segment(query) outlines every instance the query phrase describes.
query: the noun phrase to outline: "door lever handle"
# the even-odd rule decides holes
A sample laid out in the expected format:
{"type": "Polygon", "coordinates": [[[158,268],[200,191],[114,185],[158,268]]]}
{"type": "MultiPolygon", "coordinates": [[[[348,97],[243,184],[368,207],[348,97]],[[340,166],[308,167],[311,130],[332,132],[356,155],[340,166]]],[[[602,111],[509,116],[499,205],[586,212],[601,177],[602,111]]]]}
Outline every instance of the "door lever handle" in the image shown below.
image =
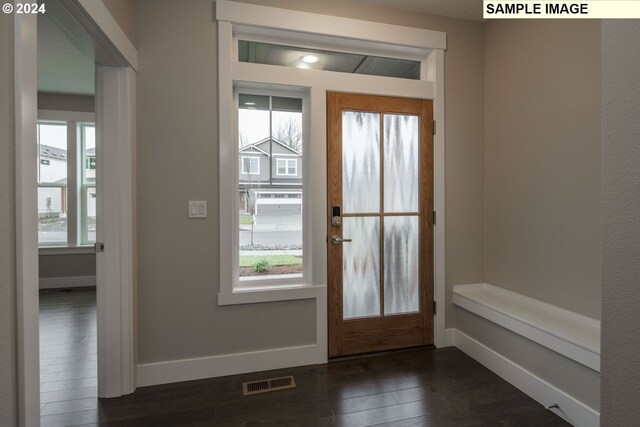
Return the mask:
{"type": "Polygon", "coordinates": [[[352,242],[352,239],[345,239],[341,238],[337,235],[333,235],[331,239],[331,243],[334,245],[337,245],[341,243],[348,242],[352,242]]]}

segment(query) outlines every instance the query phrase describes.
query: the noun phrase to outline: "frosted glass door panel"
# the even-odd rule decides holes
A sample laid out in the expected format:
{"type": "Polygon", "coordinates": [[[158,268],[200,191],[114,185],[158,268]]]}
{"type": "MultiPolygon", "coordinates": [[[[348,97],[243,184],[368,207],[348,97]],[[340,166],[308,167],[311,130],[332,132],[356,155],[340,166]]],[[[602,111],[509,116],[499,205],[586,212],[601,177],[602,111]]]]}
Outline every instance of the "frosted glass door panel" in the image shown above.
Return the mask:
{"type": "Polygon", "coordinates": [[[380,217],[349,217],[344,219],[343,226],[343,237],[352,239],[352,242],[343,243],[343,319],[377,316],[380,314],[380,217]]]}
{"type": "Polygon", "coordinates": [[[384,218],[384,306],[385,314],[394,314],[414,312],[419,312],[419,216],[395,216],[384,218]]]}
{"type": "Polygon", "coordinates": [[[406,115],[386,114],[384,119],[384,212],[417,212],[419,208],[418,202],[419,188],[419,177],[418,170],[419,152],[418,148],[419,134],[419,116],[406,115]]]}
{"type": "Polygon", "coordinates": [[[342,157],[343,213],[377,213],[380,209],[380,115],[376,113],[353,112],[345,111],[342,115],[342,157]]]}

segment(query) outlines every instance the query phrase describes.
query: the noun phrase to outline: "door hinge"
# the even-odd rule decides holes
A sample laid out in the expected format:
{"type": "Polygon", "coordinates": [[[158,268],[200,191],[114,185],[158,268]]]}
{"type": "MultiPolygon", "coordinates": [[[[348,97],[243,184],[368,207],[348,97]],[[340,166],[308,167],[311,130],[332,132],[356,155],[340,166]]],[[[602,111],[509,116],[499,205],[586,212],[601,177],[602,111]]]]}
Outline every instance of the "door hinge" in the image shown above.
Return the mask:
{"type": "Polygon", "coordinates": [[[98,253],[99,252],[104,252],[105,245],[102,243],[98,242],[94,244],[94,252],[98,253]]]}
{"type": "Polygon", "coordinates": [[[436,211],[433,211],[433,225],[436,225],[436,211]]]}
{"type": "Polygon", "coordinates": [[[436,315],[436,305],[437,307],[436,301],[433,301],[433,315],[436,315]]]}
{"type": "Polygon", "coordinates": [[[436,122],[437,121],[433,120],[433,135],[437,134],[436,133],[436,122]]]}

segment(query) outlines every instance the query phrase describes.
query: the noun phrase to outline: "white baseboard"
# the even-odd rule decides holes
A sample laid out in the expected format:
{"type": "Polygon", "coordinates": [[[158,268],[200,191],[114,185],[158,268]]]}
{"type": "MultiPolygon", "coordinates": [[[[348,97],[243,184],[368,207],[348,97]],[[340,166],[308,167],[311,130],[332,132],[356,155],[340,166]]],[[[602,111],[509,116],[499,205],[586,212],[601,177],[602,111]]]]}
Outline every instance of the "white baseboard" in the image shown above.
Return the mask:
{"type": "Polygon", "coordinates": [[[78,287],[87,287],[96,286],[96,276],[73,276],[71,277],[63,277],[41,278],[39,280],[39,288],[42,289],[71,288],[78,287]]]}
{"type": "Polygon", "coordinates": [[[233,354],[206,357],[137,365],[137,387],[209,378],[253,372],[301,366],[316,364],[318,355],[317,345],[302,346],[233,354]]]}
{"type": "Polygon", "coordinates": [[[557,403],[561,409],[552,409],[553,412],[575,426],[580,427],[599,427],[599,412],[593,409],[535,375],[481,343],[456,329],[454,340],[456,347],[501,377],[544,406],[548,406],[557,403]]]}

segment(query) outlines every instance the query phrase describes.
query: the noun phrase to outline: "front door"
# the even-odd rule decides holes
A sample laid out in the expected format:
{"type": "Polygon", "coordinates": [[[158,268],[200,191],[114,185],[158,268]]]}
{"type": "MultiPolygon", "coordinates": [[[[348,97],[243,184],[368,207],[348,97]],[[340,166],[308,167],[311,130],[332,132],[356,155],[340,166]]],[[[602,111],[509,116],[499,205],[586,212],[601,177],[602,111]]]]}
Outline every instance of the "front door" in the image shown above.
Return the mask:
{"type": "Polygon", "coordinates": [[[433,122],[432,101],[425,100],[339,93],[327,94],[328,152],[328,212],[329,357],[341,356],[424,345],[433,344],[433,122]]]}

